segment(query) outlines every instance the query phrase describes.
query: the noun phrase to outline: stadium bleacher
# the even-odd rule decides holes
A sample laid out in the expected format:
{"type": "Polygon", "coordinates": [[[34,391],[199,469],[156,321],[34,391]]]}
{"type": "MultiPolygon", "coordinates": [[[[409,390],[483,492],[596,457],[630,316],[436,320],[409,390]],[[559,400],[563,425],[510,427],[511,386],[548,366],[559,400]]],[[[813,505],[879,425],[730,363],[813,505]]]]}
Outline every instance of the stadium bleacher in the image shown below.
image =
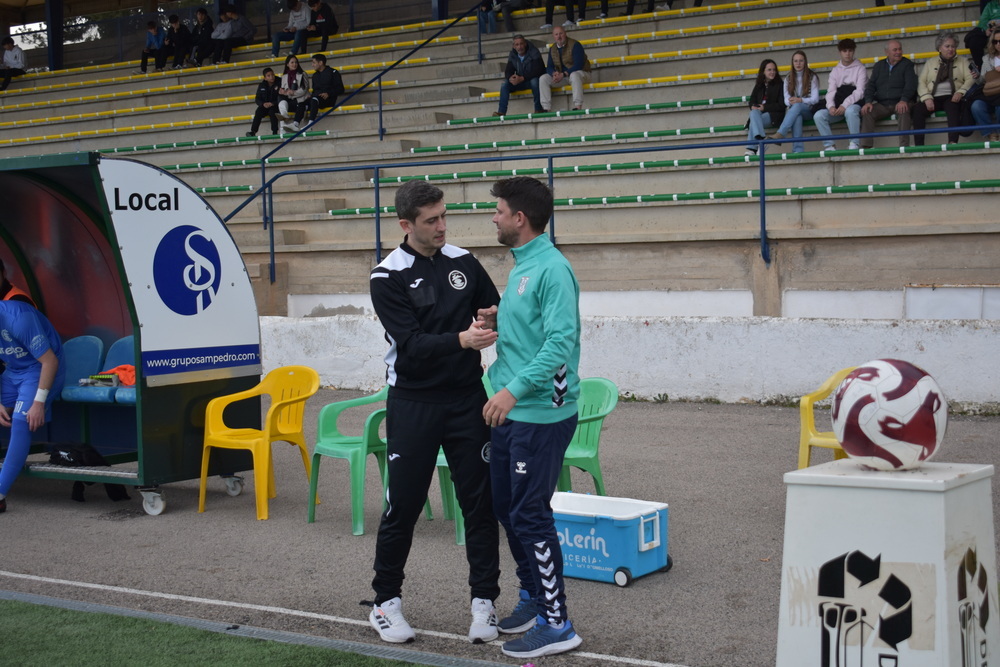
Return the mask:
{"type": "MultiPolygon", "coordinates": [[[[963,36],[979,15],[976,0],[927,0],[878,8],[863,0],[759,0],[731,2],[676,0],[673,10],[619,17],[625,1],[612,3],[611,19],[585,21],[570,34],[583,43],[595,68],[580,112],[572,112],[566,90],[555,91],[553,113],[530,114],[531,100],[515,94],[507,117],[492,117],[510,40],[508,34],[482,35],[483,63],[477,61],[477,24],[467,19],[387,74],[382,90],[385,137],[380,142],[378,93],[367,88],[269,159],[268,177],[286,169],[356,168],[352,171],[301,174],[280,179],[274,189],[278,282],[267,282],[268,234],[263,231],[259,198],[227,222],[259,284],[260,314],[285,315],[297,295],[364,294],[375,255],[373,166],[396,165],[379,171],[382,207],[391,202],[394,184],[416,177],[432,179],[445,191],[450,210],[449,241],[475,250],[498,281],[506,276],[506,252],[495,243],[488,190],[495,179],[519,172],[547,178],[549,153],[570,154],[554,160],[557,241],[574,263],[584,290],[750,290],[756,315],[782,315],[785,290],[880,291],[927,283],[996,284],[997,227],[990,207],[1000,180],[987,179],[997,148],[975,134],[950,147],[942,134],[931,135],[923,148],[899,149],[893,137],[880,138],[876,149],[821,151],[821,143],[806,143],[806,153],[792,155],[789,146],[769,146],[766,171],[767,227],[774,251],[769,265],[760,257],[759,162],[743,156],[748,96],[761,58],[774,58],[786,73],[793,50],[804,48],[824,84],[841,38],[852,37],[869,69],[890,37],[898,37],[918,67],[933,54],[934,37],[944,29],[963,36]],[[585,156],[580,153],[626,148],[649,152],[585,156]],[[423,165],[453,159],[476,163],[423,165]],[[877,271],[856,269],[877,259],[877,271]],[[934,255],[931,264],[913,260],[934,255]]],[[[237,49],[228,65],[132,76],[135,61],[33,74],[20,78],[2,97],[0,158],[84,150],[157,164],[199,189],[223,217],[234,211],[261,182],[261,159],[281,143],[281,136],[243,137],[253,112],[252,95],[262,67],[279,65],[263,43],[237,49]]],[[[440,28],[440,21],[339,35],[327,52],[351,92],[440,28]]],[[[542,49],[551,35],[539,31],[541,10],[516,14],[517,27],[542,49]]],[[[385,250],[399,242],[395,217],[385,210],[381,237],[385,250]]],[[[943,128],[944,118],[934,118],[927,127],[943,128]]],[[[888,119],[878,129],[895,129],[888,119]]]]}

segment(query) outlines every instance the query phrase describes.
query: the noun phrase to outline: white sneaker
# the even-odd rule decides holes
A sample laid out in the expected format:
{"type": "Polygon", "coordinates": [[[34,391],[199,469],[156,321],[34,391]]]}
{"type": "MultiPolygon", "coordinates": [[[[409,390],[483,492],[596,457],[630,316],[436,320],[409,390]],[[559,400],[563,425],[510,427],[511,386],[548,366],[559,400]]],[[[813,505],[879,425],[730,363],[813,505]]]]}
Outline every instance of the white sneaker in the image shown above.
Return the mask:
{"type": "Polygon", "coordinates": [[[377,631],[383,641],[394,643],[407,643],[415,640],[415,633],[402,614],[402,603],[398,596],[379,605],[375,605],[369,616],[370,623],[377,631]]]}
{"type": "Polygon", "coordinates": [[[468,635],[470,641],[476,645],[498,639],[497,619],[493,602],[487,599],[473,598],[471,605],[472,621],[468,635]]]}
{"type": "Polygon", "coordinates": [[[549,30],[553,27],[551,23],[547,23],[542,25],[539,29],[543,31],[548,30],[549,30]]]}
{"type": "Polygon", "coordinates": [[[858,142],[852,141],[849,144],[849,150],[856,150],[860,149],[860,146],[858,142]]]}
{"type": "Polygon", "coordinates": [[[562,27],[567,28],[571,28],[576,27],[577,24],[573,21],[567,20],[562,24],[562,27]]]}
{"type": "Polygon", "coordinates": [[[597,19],[603,19],[607,18],[607,14],[602,12],[597,15],[597,19]]]}

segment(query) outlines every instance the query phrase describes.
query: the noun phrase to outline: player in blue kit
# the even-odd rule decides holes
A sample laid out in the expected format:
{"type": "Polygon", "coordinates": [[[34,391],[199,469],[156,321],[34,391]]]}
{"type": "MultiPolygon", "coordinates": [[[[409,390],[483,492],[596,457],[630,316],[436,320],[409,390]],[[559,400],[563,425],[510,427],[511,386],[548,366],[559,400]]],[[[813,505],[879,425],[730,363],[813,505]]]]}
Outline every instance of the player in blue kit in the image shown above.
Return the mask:
{"type": "Polygon", "coordinates": [[[31,443],[31,434],[49,420],[51,401],[62,392],[65,374],[63,351],[60,337],[47,318],[32,306],[20,301],[0,301],[0,359],[7,365],[0,379],[0,425],[10,427],[10,440],[6,457],[0,471],[0,513],[7,511],[6,495],[25,464],[31,443]]]}

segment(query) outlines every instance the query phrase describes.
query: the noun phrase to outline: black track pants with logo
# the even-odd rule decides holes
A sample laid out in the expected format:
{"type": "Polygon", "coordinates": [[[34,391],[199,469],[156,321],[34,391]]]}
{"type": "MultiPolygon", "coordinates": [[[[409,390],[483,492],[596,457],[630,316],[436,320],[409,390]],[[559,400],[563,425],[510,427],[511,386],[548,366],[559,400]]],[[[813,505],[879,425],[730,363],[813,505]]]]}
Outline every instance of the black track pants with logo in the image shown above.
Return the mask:
{"type": "Polygon", "coordinates": [[[550,501],[555,490],[565,454],[576,428],[578,416],[574,414],[567,419],[551,424],[536,424],[509,420],[492,430],[491,470],[495,509],[500,522],[504,526],[510,550],[517,564],[516,572],[521,587],[535,600],[538,613],[544,615],[548,623],[558,623],[567,619],[565,588],[563,578],[563,560],[550,501]]]}
{"type": "Polygon", "coordinates": [[[411,547],[414,527],[421,514],[436,465],[439,447],[444,448],[466,527],[466,554],[470,569],[468,581],[472,597],[494,600],[499,596],[499,526],[493,511],[489,469],[490,431],[481,414],[487,397],[483,389],[446,403],[421,402],[394,397],[391,388],[387,403],[387,462],[388,468],[387,507],[382,516],[377,538],[373,585],[377,604],[401,595],[405,566],[411,547]]]}

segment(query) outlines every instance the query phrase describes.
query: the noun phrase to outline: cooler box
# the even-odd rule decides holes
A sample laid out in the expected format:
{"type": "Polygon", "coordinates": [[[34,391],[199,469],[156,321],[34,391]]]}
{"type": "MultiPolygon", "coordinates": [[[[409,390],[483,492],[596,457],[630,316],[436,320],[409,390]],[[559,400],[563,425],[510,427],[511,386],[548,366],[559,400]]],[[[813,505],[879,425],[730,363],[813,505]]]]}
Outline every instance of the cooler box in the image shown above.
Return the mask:
{"type": "Polygon", "coordinates": [[[563,556],[565,576],[614,583],[625,587],[635,578],[657,571],[668,571],[673,564],[668,552],[668,505],[632,499],[556,492],[550,500],[563,556]]]}

